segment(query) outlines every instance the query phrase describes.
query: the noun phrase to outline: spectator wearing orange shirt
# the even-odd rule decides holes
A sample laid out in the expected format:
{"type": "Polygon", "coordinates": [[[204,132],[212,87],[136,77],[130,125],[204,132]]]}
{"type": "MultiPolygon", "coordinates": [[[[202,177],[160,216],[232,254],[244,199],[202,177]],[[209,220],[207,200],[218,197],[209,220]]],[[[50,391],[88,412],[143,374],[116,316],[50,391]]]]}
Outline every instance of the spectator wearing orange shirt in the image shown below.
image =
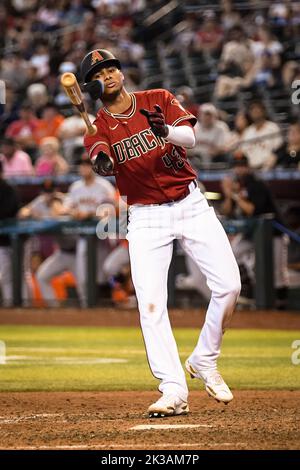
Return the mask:
{"type": "Polygon", "coordinates": [[[57,132],[59,127],[65,119],[64,116],[59,113],[57,106],[53,103],[47,103],[43,109],[39,123],[36,133],[36,137],[39,144],[41,141],[44,137],[57,137],[57,132]]]}

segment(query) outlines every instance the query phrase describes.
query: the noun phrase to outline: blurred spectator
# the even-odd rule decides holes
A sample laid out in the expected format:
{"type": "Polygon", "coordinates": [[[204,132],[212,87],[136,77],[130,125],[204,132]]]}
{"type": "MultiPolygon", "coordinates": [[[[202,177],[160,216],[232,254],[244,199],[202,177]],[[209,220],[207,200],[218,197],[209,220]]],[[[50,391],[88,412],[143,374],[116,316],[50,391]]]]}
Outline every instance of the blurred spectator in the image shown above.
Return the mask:
{"type": "Polygon", "coordinates": [[[0,158],[2,161],[3,169],[3,173],[6,178],[17,176],[30,176],[34,175],[34,170],[31,161],[30,156],[26,153],[18,148],[14,139],[6,137],[1,140],[0,147],[0,158]]]}
{"type": "Polygon", "coordinates": [[[41,29],[44,31],[52,31],[56,29],[60,23],[60,9],[57,4],[56,0],[47,0],[42,2],[36,16],[41,25],[41,29]]]}
{"type": "MultiPolygon", "coordinates": [[[[225,123],[218,120],[218,112],[214,105],[210,103],[205,103],[200,107],[199,120],[195,127],[196,146],[189,151],[189,155],[200,159],[200,162],[206,165],[219,161],[224,161],[225,158],[224,153],[226,140],[228,140],[229,134],[229,130],[225,123]]],[[[195,160],[195,164],[197,165],[197,160],[195,160]]]]}
{"type": "Polygon", "coordinates": [[[287,90],[290,90],[292,85],[295,80],[299,80],[300,82],[300,66],[298,62],[293,60],[292,61],[288,61],[283,65],[282,70],[282,79],[283,83],[287,90]]]}
{"type": "Polygon", "coordinates": [[[195,101],[195,99],[193,91],[191,87],[185,86],[181,86],[183,87],[178,88],[176,92],[176,96],[180,104],[188,111],[192,114],[197,117],[199,112],[199,106],[195,101]]]}
{"type": "Polygon", "coordinates": [[[232,152],[237,149],[242,141],[243,141],[244,137],[245,130],[247,129],[250,124],[250,120],[249,116],[247,112],[243,110],[239,110],[235,117],[234,124],[234,128],[230,133],[228,140],[226,142],[226,151],[231,152],[232,152]]]}
{"type": "Polygon", "coordinates": [[[52,179],[48,178],[43,182],[41,193],[28,204],[24,206],[19,210],[18,217],[21,219],[31,218],[39,220],[40,219],[55,218],[59,214],[58,210],[62,200],[63,194],[56,190],[55,185],[52,179]]]}
{"type": "MultiPolygon", "coordinates": [[[[37,280],[43,299],[47,306],[54,307],[60,305],[52,284],[53,278],[66,271],[75,274],[76,244],[77,236],[67,235],[57,235],[51,239],[43,235],[37,238],[41,249],[43,243],[47,241],[52,243],[51,254],[37,267],[33,281],[37,280]]],[[[43,187],[42,193],[29,204],[19,211],[19,218],[30,218],[34,219],[53,218],[57,219],[61,215],[65,195],[56,190],[52,180],[45,180],[43,187]]],[[[40,252],[37,249],[37,243],[35,243],[35,253],[40,252]]]]}
{"type": "Polygon", "coordinates": [[[228,33],[228,41],[224,44],[220,60],[218,67],[219,75],[216,82],[214,92],[216,97],[221,99],[235,95],[242,88],[246,88],[252,85],[255,75],[256,68],[255,63],[255,58],[252,50],[251,43],[246,34],[244,28],[240,25],[234,25],[228,33]]]}
{"type": "Polygon", "coordinates": [[[1,61],[1,67],[0,78],[9,84],[14,90],[18,90],[24,88],[26,85],[28,80],[29,72],[30,65],[20,53],[16,52],[5,55],[1,61]]]}
{"type": "Polygon", "coordinates": [[[236,76],[240,75],[243,76],[249,69],[253,65],[254,61],[254,55],[251,46],[251,42],[248,38],[243,27],[240,25],[234,25],[228,32],[228,39],[223,47],[222,52],[220,59],[219,67],[220,71],[224,73],[232,64],[236,65],[236,76]]]}
{"type": "MultiPolygon", "coordinates": [[[[222,182],[222,188],[224,196],[224,201],[221,208],[222,213],[226,216],[232,218],[245,218],[256,217],[268,214],[273,214],[275,220],[281,222],[278,210],[272,197],[269,189],[265,183],[257,178],[252,172],[247,157],[241,153],[237,153],[233,162],[233,175],[225,177],[222,182]]],[[[274,231],[273,245],[274,255],[274,281],[277,292],[278,302],[277,307],[283,307],[286,299],[288,282],[287,261],[287,255],[288,237],[275,230],[274,231]]],[[[255,258],[254,245],[250,233],[246,235],[239,233],[232,238],[231,245],[239,265],[243,265],[253,286],[255,285],[255,258]]]]}
{"type": "Polygon", "coordinates": [[[37,133],[40,123],[39,119],[35,115],[31,108],[29,104],[23,104],[19,112],[19,119],[13,122],[8,126],[6,130],[5,135],[7,137],[13,138],[31,157],[34,160],[37,150],[37,133]]]}
{"type": "Polygon", "coordinates": [[[252,49],[255,56],[259,59],[266,53],[271,57],[271,68],[275,69],[279,68],[281,64],[281,54],[283,50],[282,44],[277,40],[274,37],[269,26],[265,25],[261,25],[263,26],[259,27],[257,32],[258,40],[252,42],[252,49]]]}
{"type": "MultiPolygon", "coordinates": [[[[76,109],[73,115],[65,119],[60,125],[57,130],[57,137],[61,140],[62,144],[63,152],[66,159],[69,163],[74,163],[73,158],[73,153],[76,147],[83,147],[83,137],[86,131],[86,126],[78,111],[76,109]]],[[[92,123],[95,119],[95,116],[89,113],[89,116],[92,123]]]]}
{"type": "Polygon", "coordinates": [[[27,89],[27,93],[28,103],[33,111],[35,112],[33,113],[38,113],[47,103],[49,99],[47,91],[47,87],[44,84],[40,83],[34,83],[30,85],[29,85],[27,89]]]}
{"type": "Polygon", "coordinates": [[[287,168],[298,168],[300,171],[300,122],[290,124],[288,131],[287,141],[282,144],[274,153],[276,158],[276,165],[287,168]]]}
{"type": "Polygon", "coordinates": [[[64,115],[60,114],[57,106],[53,103],[47,103],[43,108],[41,114],[41,118],[38,127],[36,131],[36,137],[39,143],[42,138],[46,137],[57,137],[58,130],[60,126],[64,121],[64,115]]]}
{"type": "Polygon", "coordinates": [[[260,58],[259,64],[256,68],[254,78],[254,84],[263,87],[272,87],[276,84],[276,79],[274,73],[272,63],[272,55],[268,51],[264,51],[260,58]]]}
{"type": "MultiPolygon", "coordinates": [[[[79,166],[79,171],[81,178],[70,186],[64,206],[64,214],[70,216],[79,221],[87,220],[96,217],[97,213],[100,217],[101,207],[107,212],[108,206],[114,209],[115,203],[115,189],[111,183],[105,178],[96,176],[92,168],[90,159],[85,155],[81,160],[79,166]]],[[[85,237],[79,237],[76,250],[76,276],[79,294],[82,307],[86,307],[87,303],[86,288],[86,273],[82,266],[86,266],[87,246],[87,242],[85,237]]],[[[103,265],[104,261],[111,249],[108,240],[97,240],[97,269],[98,267],[97,280],[99,284],[106,282],[103,270],[103,265]]]]}
{"type": "Polygon", "coordinates": [[[4,135],[5,131],[9,124],[18,119],[18,105],[15,100],[15,96],[13,90],[10,86],[6,84],[5,95],[5,104],[0,106],[1,111],[0,114],[0,135],[4,135]]]}
{"type": "Polygon", "coordinates": [[[40,156],[37,160],[35,166],[35,171],[37,176],[52,176],[59,175],[67,173],[69,168],[68,164],[59,152],[59,140],[55,137],[45,137],[41,140],[39,148],[40,156]]]}
{"type": "MultiPolygon", "coordinates": [[[[2,296],[2,305],[6,307],[10,306],[12,303],[12,258],[12,250],[10,246],[10,237],[5,235],[0,235],[0,284],[2,296]]],[[[13,187],[8,184],[3,178],[3,170],[2,163],[0,160],[0,222],[2,222],[9,218],[13,218],[16,216],[18,209],[18,204],[17,195],[13,187]]]]}
{"type": "Polygon", "coordinates": [[[289,6],[287,3],[281,2],[275,1],[277,2],[272,2],[268,12],[268,17],[271,24],[278,27],[282,27],[287,25],[288,24],[290,11],[289,10],[289,6]]]}
{"type": "Polygon", "coordinates": [[[211,10],[206,10],[203,15],[204,19],[202,24],[194,37],[193,48],[196,51],[200,51],[209,57],[214,57],[219,54],[223,38],[223,33],[220,26],[217,22],[215,13],[211,10]]]}
{"type": "MultiPolygon", "coordinates": [[[[76,73],[77,69],[76,65],[71,61],[65,61],[61,63],[59,67],[59,72],[61,75],[68,72],[71,73],[76,73]]],[[[81,57],[82,59],[82,56],[81,57]]]]}
{"type": "Polygon", "coordinates": [[[241,21],[241,17],[239,12],[234,10],[234,7],[231,0],[221,0],[221,6],[222,10],[221,19],[221,24],[223,28],[225,31],[230,29],[240,22],[241,21]]]}
{"type": "MultiPolygon", "coordinates": [[[[43,260],[52,255],[55,249],[57,237],[49,234],[42,234],[40,235],[30,237],[25,243],[24,252],[24,262],[26,274],[26,282],[29,288],[30,296],[32,300],[36,299],[35,291],[37,286],[36,273],[43,260]]],[[[45,179],[42,186],[41,193],[28,204],[22,207],[18,213],[18,218],[23,219],[29,219],[39,220],[56,218],[62,203],[63,194],[56,190],[54,183],[52,179],[45,179]]],[[[47,301],[47,297],[43,300],[47,301]]]]}
{"type": "Polygon", "coordinates": [[[241,148],[248,158],[250,167],[258,169],[269,169],[273,167],[276,161],[274,153],[282,144],[282,136],[279,126],[274,122],[267,120],[267,115],[265,106],[261,101],[256,101],[251,104],[249,108],[249,113],[252,123],[244,132],[241,148]]]}
{"type": "Polygon", "coordinates": [[[175,32],[175,36],[172,42],[167,47],[168,52],[177,52],[178,50],[182,50],[193,51],[193,45],[195,37],[199,28],[199,23],[195,14],[190,12],[186,12],[183,19],[181,23],[181,27],[179,32],[175,32]]]}

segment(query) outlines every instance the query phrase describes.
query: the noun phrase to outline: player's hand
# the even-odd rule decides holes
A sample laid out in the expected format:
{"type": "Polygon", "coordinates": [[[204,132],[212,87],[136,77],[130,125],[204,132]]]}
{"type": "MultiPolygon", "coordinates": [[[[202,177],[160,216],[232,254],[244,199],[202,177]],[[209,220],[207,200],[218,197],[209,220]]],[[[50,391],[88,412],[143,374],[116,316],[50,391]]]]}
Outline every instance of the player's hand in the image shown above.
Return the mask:
{"type": "Polygon", "coordinates": [[[93,167],[94,172],[101,176],[111,176],[116,174],[116,172],[114,169],[114,163],[111,157],[101,150],[92,164],[92,169],[93,167]]]}
{"type": "Polygon", "coordinates": [[[156,111],[151,111],[144,109],[140,109],[140,113],[146,117],[151,128],[151,129],[155,135],[166,138],[168,134],[169,133],[168,128],[165,122],[165,118],[161,109],[159,105],[157,103],[154,107],[156,111]]]}

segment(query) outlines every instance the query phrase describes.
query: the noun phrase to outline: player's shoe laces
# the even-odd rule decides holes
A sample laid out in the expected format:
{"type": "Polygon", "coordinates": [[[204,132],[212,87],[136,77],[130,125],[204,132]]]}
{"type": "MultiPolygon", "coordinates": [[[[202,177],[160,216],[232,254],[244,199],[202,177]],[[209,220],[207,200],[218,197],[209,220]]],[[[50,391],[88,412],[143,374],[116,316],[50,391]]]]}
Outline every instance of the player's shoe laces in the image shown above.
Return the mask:
{"type": "Polygon", "coordinates": [[[187,402],[174,395],[165,394],[161,398],[151,405],[149,406],[148,411],[149,417],[161,418],[164,417],[178,415],[186,415],[189,411],[189,407],[187,402]]]}
{"type": "Polygon", "coordinates": [[[219,402],[228,403],[233,399],[233,395],[221,375],[216,369],[206,370],[196,370],[194,366],[187,360],[185,364],[186,369],[190,374],[192,378],[198,378],[204,381],[206,392],[212,397],[219,402]]]}

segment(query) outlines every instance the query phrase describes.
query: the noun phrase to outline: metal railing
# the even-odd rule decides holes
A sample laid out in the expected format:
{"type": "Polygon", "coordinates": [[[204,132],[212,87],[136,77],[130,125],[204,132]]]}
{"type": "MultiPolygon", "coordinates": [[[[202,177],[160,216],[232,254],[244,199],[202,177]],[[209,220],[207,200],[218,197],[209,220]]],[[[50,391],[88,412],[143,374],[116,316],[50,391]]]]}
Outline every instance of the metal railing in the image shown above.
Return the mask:
{"type": "MultiPolygon", "coordinates": [[[[9,220],[0,222],[0,235],[8,235],[11,241],[12,255],[13,299],[13,305],[17,307],[22,305],[23,261],[23,250],[24,240],[26,236],[41,234],[60,234],[77,235],[85,237],[87,241],[87,258],[86,265],[82,268],[86,270],[86,294],[88,307],[93,307],[97,305],[96,273],[97,269],[95,253],[97,240],[96,229],[99,219],[92,219],[86,222],[63,219],[49,219],[40,221],[32,220],[9,220]]],[[[264,217],[260,218],[233,220],[221,220],[227,233],[243,232],[252,229],[256,262],[255,273],[256,277],[255,298],[256,308],[266,309],[274,307],[275,296],[273,274],[273,246],[272,242],[273,230],[273,218],[264,217]]],[[[169,272],[168,289],[169,294],[168,301],[170,307],[176,306],[175,297],[176,253],[177,243],[175,242],[173,257],[169,272]]]]}

